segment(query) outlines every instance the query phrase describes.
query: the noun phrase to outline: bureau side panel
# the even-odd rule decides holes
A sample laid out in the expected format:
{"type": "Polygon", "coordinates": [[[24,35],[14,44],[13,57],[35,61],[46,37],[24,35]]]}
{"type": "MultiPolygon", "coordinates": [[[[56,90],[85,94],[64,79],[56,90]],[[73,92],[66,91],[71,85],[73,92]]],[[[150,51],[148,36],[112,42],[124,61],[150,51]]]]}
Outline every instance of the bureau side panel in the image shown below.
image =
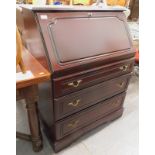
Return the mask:
{"type": "Polygon", "coordinates": [[[20,29],[21,34],[23,42],[26,47],[31,53],[46,69],[50,71],[50,64],[48,60],[48,58],[45,52],[45,48],[44,47],[40,29],[35,15],[32,11],[24,8],[20,8],[22,9],[15,12],[17,12],[17,25],[20,29]]]}

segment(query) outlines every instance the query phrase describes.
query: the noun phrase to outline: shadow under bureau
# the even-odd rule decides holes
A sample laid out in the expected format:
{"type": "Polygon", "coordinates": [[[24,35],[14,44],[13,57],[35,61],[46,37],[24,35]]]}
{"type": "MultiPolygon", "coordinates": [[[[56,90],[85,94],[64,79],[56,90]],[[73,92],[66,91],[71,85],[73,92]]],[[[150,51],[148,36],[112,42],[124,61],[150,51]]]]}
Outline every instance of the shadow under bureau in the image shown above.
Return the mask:
{"type": "Polygon", "coordinates": [[[53,146],[56,153],[70,144],[79,137],[85,133],[104,123],[111,121],[121,116],[123,112],[123,104],[126,92],[129,82],[134,63],[134,53],[131,39],[123,10],[115,8],[115,9],[108,7],[104,9],[94,9],[90,7],[44,7],[22,6],[21,9],[17,9],[17,24],[22,35],[23,41],[28,50],[34,55],[43,66],[50,71],[52,75],[50,81],[44,83],[39,86],[39,109],[40,117],[42,121],[45,133],[53,146]]]}

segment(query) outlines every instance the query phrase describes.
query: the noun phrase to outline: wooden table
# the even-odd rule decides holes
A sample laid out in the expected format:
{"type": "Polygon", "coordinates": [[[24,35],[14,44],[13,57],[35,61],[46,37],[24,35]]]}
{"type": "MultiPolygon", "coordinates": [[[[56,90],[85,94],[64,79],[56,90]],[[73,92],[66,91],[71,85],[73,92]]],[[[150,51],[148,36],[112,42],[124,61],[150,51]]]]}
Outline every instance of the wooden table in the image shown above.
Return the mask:
{"type": "Polygon", "coordinates": [[[17,132],[16,135],[17,138],[19,138],[32,141],[33,150],[36,152],[40,151],[42,149],[43,145],[41,132],[39,122],[37,106],[38,96],[38,84],[45,81],[50,80],[50,74],[26,49],[24,49],[23,54],[23,59],[27,73],[25,74],[21,73],[21,69],[17,68],[16,73],[16,84],[17,100],[22,99],[24,98],[26,102],[26,106],[27,110],[29,125],[31,135],[29,135],[22,133],[17,132]],[[32,75],[31,76],[27,75],[28,73],[32,75]]]}

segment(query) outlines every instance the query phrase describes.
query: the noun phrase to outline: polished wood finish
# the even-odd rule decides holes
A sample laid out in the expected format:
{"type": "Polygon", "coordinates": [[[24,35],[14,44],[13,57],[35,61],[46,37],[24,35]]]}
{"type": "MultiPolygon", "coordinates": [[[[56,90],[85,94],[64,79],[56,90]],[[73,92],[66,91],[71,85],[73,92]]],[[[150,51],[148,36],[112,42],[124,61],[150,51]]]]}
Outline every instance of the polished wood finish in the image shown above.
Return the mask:
{"type": "Polygon", "coordinates": [[[85,133],[104,123],[111,121],[121,116],[123,112],[123,103],[125,95],[129,82],[134,63],[134,52],[131,38],[123,11],[119,9],[110,9],[74,8],[66,8],[32,7],[26,7],[22,6],[22,20],[25,24],[23,30],[23,35],[24,41],[27,45],[28,49],[33,49],[32,52],[33,56],[49,70],[52,74],[51,81],[45,82],[39,85],[39,110],[45,133],[49,139],[55,151],[57,152],[70,144],[85,133]],[[36,39],[39,40],[41,47],[35,44],[36,39]],[[38,55],[42,55],[41,59],[39,59],[38,55]],[[35,47],[38,52],[35,53],[35,47]],[[30,44],[29,40],[33,41],[30,44]]]}
{"type": "MultiPolygon", "coordinates": [[[[39,122],[37,102],[38,102],[38,84],[42,82],[44,82],[50,79],[50,73],[29,53],[24,47],[23,55],[23,59],[25,66],[26,71],[31,71],[33,75],[33,78],[28,78],[25,80],[16,80],[16,86],[17,96],[18,94],[17,100],[21,99],[25,99],[26,103],[27,112],[29,125],[31,135],[24,134],[19,132],[16,133],[17,138],[19,138],[32,141],[33,150],[36,152],[39,152],[43,147],[42,137],[40,129],[40,124],[39,122]]],[[[17,68],[17,74],[21,71],[20,68],[17,68]]]]}
{"type": "Polygon", "coordinates": [[[41,38],[41,35],[39,31],[38,30],[38,24],[37,24],[33,13],[29,11],[25,11],[27,10],[20,8],[22,7],[17,7],[16,12],[16,17],[17,15],[16,22],[18,27],[21,34],[22,40],[24,45],[36,60],[48,71],[50,70],[49,67],[48,62],[48,58],[46,57],[46,53],[44,48],[44,44],[41,38]]]}
{"type": "Polygon", "coordinates": [[[68,13],[51,14],[46,13],[49,19],[44,22],[40,19],[42,14],[38,12],[39,21],[42,27],[46,24],[50,25],[48,29],[49,36],[51,36],[51,45],[53,42],[58,63],[64,65],[69,62],[73,64],[88,58],[91,59],[95,56],[99,57],[102,55],[112,53],[126,49],[130,49],[130,42],[128,39],[128,35],[125,29],[124,24],[122,21],[123,17],[117,16],[112,15],[112,13],[77,13],[73,16],[68,13]],[[110,24],[115,25],[111,31],[106,31],[110,25],[110,24]],[[114,16],[110,18],[106,16],[114,16]]]}
{"type": "Polygon", "coordinates": [[[58,120],[66,116],[70,115],[83,109],[97,103],[110,97],[120,93],[126,90],[130,77],[130,75],[127,75],[120,77],[107,81],[103,82],[88,88],[82,90],[65,96],[57,99],[54,99],[54,105],[55,109],[54,113],[55,115],[55,119],[58,120]]]}
{"type": "Polygon", "coordinates": [[[30,86],[19,89],[18,90],[20,93],[20,95],[24,100],[25,98],[27,111],[29,126],[31,135],[28,135],[17,132],[17,138],[19,138],[32,141],[33,150],[36,152],[39,152],[43,147],[42,137],[40,129],[38,114],[37,102],[38,100],[38,93],[37,86],[35,85],[31,85],[33,86],[30,86]]]}
{"type": "Polygon", "coordinates": [[[122,116],[123,112],[123,108],[122,108],[118,110],[94,122],[83,128],[82,128],[75,132],[69,135],[64,138],[59,140],[60,141],[53,140],[53,137],[49,134],[51,134],[51,131],[49,131],[49,127],[48,129],[45,123],[44,126],[45,133],[49,139],[50,143],[51,141],[51,145],[52,145],[55,152],[58,152],[68,146],[74,141],[78,139],[80,137],[93,129],[94,129],[99,126],[112,121],[122,116]]]}
{"type": "MultiPolygon", "coordinates": [[[[50,79],[51,73],[42,66],[32,55],[26,48],[24,48],[23,53],[23,63],[24,61],[26,71],[31,71],[31,73],[32,73],[34,77],[32,78],[30,78],[22,80],[16,81],[16,88],[18,89],[29,86],[40,83],[46,81],[50,79]]],[[[21,71],[21,70],[18,66],[17,69],[16,73],[22,72],[21,71]]]]}
{"type": "Polygon", "coordinates": [[[105,101],[100,102],[96,105],[76,114],[71,117],[64,119],[66,120],[58,121],[55,125],[55,130],[56,134],[55,135],[55,139],[58,140],[74,132],[83,127],[88,125],[97,120],[102,118],[108,114],[111,113],[116,110],[120,109],[124,100],[124,98],[125,94],[121,95],[119,95],[115,97],[109,99],[105,101]]]}
{"type": "Polygon", "coordinates": [[[18,64],[20,68],[23,73],[27,72],[25,70],[25,68],[22,57],[23,47],[23,46],[20,34],[17,26],[16,29],[16,67],[18,64]]]}
{"type": "Polygon", "coordinates": [[[54,78],[53,80],[53,84],[55,91],[54,90],[54,95],[56,98],[81,89],[84,88],[91,86],[98,83],[124,74],[130,73],[132,71],[134,63],[134,58],[130,58],[132,59],[129,59],[113,63],[111,63],[107,65],[101,65],[103,66],[93,68],[88,70],[84,70],[83,72],[78,72],[77,74],[73,74],[66,76],[65,76],[58,78],[54,78]],[[73,85],[70,84],[73,83],[73,85]]]}
{"type": "Polygon", "coordinates": [[[126,23],[125,15],[121,12],[78,12],[70,13],[72,12],[55,13],[45,12],[44,14],[47,18],[46,20],[42,20],[42,13],[37,13],[37,17],[42,33],[43,37],[45,41],[45,45],[48,52],[47,56],[49,57],[49,60],[53,70],[56,73],[52,76],[61,76],[63,75],[77,73],[84,70],[99,66],[106,63],[113,62],[127,58],[130,58],[134,56],[134,53],[132,49],[132,43],[126,23]],[[107,33],[107,29],[111,27],[111,25],[117,25],[113,27],[114,31],[107,33]],[[63,31],[61,28],[59,23],[62,23],[63,31]],[[75,21],[80,21],[76,26],[75,21]],[[59,41],[65,45],[59,45],[59,41]],[[73,19],[70,21],[65,21],[68,19],[73,19]],[[79,24],[83,21],[84,23],[81,25],[79,24]],[[61,20],[64,20],[64,25],[63,23],[61,20]],[[97,24],[96,25],[95,20],[97,20],[97,24]],[[120,33],[120,37],[117,38],[116,36],[119,36],[120,33]],[[57,26],[56,29],[53,25],[57,26]],[[88,47],[91,46],[92,50],[88,47]],[[106,42],[103,45],[102,42],[106,42]],[[89,23],[91,25],[89,28],[89,23]],[[73,29],[75,31],[73,34],[73,29]],[[92,33],[88,35],[91,31],[92,33]],[[71,43],[73,39],[73,44],[71,43]],[[77,25],[80,25],[78,28],[77,25]],[[93,39],[95,36],[95,40],[93,39]],[[86,32],[85,34],[84,29],[86,32]]]}

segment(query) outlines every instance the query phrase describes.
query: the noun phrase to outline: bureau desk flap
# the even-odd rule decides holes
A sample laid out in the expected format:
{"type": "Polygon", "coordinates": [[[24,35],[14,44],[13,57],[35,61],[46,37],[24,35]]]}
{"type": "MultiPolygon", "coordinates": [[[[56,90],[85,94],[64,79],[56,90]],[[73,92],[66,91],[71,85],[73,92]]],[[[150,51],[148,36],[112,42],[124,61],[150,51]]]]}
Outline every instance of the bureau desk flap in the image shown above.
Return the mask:
{"type": "Polygon", "coordinates": [[[130,44],[128,36],[123,22],[118,18],[114,16],[103,16],[95,17],[97,16],[93,17],[58,17],[52,20],[54,21],[49,24],[49,34],[51,37],[51,41],[53,41],[55,47],[55,51],[57,55],[58,61],[58,62],[63,64],[64,63],[78,60],[91,57],[102,55],[108,53],[116,52],[117,51],[126,49],[130,49],[130,44]],[[111,29],[108,28],[111,27],[111,29]]]}
{"type": "Polygon", "coordinates": [[[122,92],[126,90],[130,77],[130,73],[129,75],[125,75],[114,79],[103,82],[93,86],[71,94],[65,96],[60,98],[54,99],[54,105],[55,119],[57,120],[74,113],[99,102],[106,99],[111,97],[122,92]]]}
{"type": "Polygon", "coordinates": [[[43,38],[44,39],[49,58],[51,62],[54,72],[60,71],[64,71],[70,68],[75,67],[92,62],[101,61],[106,58],[106,59],[118,57],[120,59],[123,54],[133,54],[131,39],[126,22],[125,16],[123,12],[109,12],[103,11],[105,12],[41,12],[37,13],[37,17],[40,24],[41,29],[43,38]]]}

